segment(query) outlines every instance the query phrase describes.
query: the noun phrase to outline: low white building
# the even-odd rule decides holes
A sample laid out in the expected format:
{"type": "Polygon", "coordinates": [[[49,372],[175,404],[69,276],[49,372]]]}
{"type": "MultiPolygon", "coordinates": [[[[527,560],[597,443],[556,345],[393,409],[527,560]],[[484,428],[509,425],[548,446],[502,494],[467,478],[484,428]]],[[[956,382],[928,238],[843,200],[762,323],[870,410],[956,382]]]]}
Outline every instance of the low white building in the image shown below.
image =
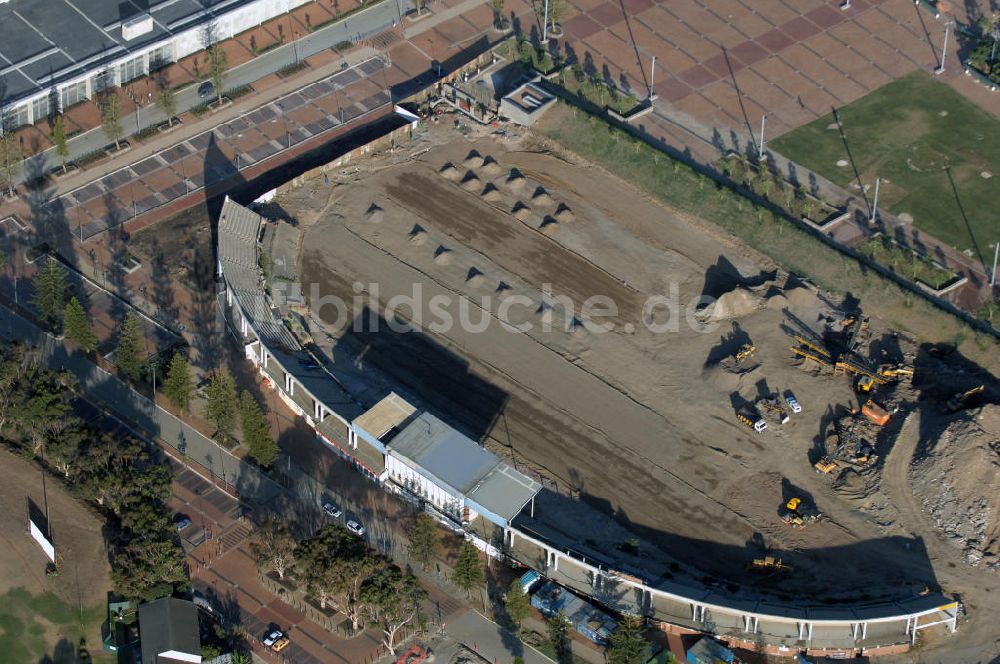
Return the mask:
{"type": "Polygon", "coordinates": [[[385,457],[386,479],[411,494],[424,500],[438,511],[457,522],[467,524],[479,516],[505,529],[514,517],[532,501],[541,488],[540,484],[510,466],[472,440],[429,413],[421,413],[387,443],[385,457]]]}

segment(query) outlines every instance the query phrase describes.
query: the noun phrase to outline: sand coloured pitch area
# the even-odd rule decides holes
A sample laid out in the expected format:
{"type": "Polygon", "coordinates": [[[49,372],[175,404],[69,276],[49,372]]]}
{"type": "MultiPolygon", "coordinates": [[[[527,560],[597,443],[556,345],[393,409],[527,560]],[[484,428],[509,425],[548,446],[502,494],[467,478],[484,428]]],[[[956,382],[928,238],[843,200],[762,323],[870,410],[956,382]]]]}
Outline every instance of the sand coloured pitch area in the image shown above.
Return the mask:
{"type": "MultiPolygon", "coordinates": [[[[451,140],[410,162],[373,170],[359,180],[330,189],[293,192],[281,202],[303,224],[302,289],[316,284],[321,295],[337,294],[348,302],[362,289],[374,311],[420,284],[422,300],[396,311],[397,318],[428,323],[437,319],[425,303],[435,295],[472,302],[470,317],[488,322],[485,331],[470,331],[459,325],[402,334],[383,326],[377,331],[328,327],[330,355],[355,358],[339,377],[360,399],[371,401],[393,388],[531,472],[539,472],[679,560],[694,561],[706,573],[754,585],[742,566],[764,546],[784,553],[797,572],[781,583],[781,592],[879,598],[915,592],[935,579],[925,551],[902,530],[867,517],[813,470],[807,456],[822,428],[826,406],[854,400],[849,381],[814,376],[793,365],[781,326],[789,314],[815,324],[833,305],[717,229],[658,204],[600,169],[537,146],[451,140]],[[734,418],[736,404],[790,388],[807,407],[803,415],[760,436],[734,418]],[[826,517],[806,531],[789,529],[777,517],[778,507],[792,493],[806,495],[818,504],[826,517]],[[757,369],[733,373],[723,363],[748,338],[758,345],[757,369]],[[508,323],[533,325],[533,331],[516,335],[497,324],[498,306],[517,294],[532,304],[510,309],[508,323]],[[643,308],[650,297],[673,297],[681,304],[675,330],[669,307],[654,309],[644,324],[643,308]],[[863,555],[867,565],[839,570],[836,584],[824,583],[832,566],[852,555],[863,555]],[[450,176],[450,165],[459,164],[478,185],[472,191],[450,176]],[[616,314],[582,304],[596,294],[616,303],[616,314]],[[374,197],[385,214],[381,224],[366,223],[364,215],[374,197]],[[488,202],[479,193],[492,182],[502,199],[488,202]],[[546,233],[544,221],[562,213],[567,220],[546,233]],[[611,324],[613,331],[595,334],[583,322],[611,324]],[[698,310],[701,296],[717,297],[718,303],[698,310]],[[565,313],[560,297],[573,302],[572,316],[565,313]],[[483,166],[494,161],[501,167],[491,176],[483,166]],[[648,322],[663,326],[666,331],[651,331],[648,322]]],[[[559,529],[585,546],[614,555],[621,536],[587,524],[547,523],[540,517],[536,527],[559,529]]],[[[459,304],[449,312],[459,320],[459,304]]]]}

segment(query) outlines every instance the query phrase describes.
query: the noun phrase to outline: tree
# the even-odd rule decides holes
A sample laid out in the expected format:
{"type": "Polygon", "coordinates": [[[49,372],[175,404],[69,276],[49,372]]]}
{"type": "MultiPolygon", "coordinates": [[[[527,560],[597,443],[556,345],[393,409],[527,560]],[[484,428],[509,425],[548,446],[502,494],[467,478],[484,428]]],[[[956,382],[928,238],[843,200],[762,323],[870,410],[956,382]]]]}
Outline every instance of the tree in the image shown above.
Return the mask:
{"type": "Polygon", "coordinates": [[[66,272],[56,259],[47,256],[44,264],[37,274],[35,280],[35,295],[32,303],[38,310],[43,321],[57,327],[59,323],[59,318],[64,310],[68,286],[66,272]]]}
{"type": "Polygon", "coordinates": [[[409,541],[409,555],[420,564],[422,568],[427,570],[434,556],[438,539],[437,526],[434,519],[426,513],[420,513],[414,521],[408,533],[409,541]]]}
{"type": "Polygon", "coordinates": [[[10,197],[15,197],[15,180],[20,175],[24,157],[22,146],[11,125],[6,113],[0,113],[0,159],[4,181],[10,197]]]}
{"type": "Polygon", "coordinates": [[[216,23],[208,22],[202,28],[201,41],[207,55],[209,68],[209,77],[215,89],[219,105],[223,102],[223,88],[227,74],[228,64],[228,57],[224,50],[219,44],[216,23]]]}
{"type": "Polygon", "coordinates": [[[126,316],[120,328],[117,348],[115,354],[115,360],[118,367],[128,379],[133,380],[137,379],[144,359],[143,339],[137,317],[133,311],[129,311],[126,316]]]}
{"type": "Polygon", "coordinates": [[[117,593],[131,600],[145,602],[170,595],[186,586],[188,581],[183,553],[179,547],[171,541],[162,537],[134,537],[113,556],[112,582],[117,593]]]}
{"type": "Polygon", "coordinates": [[[271,433],[269,425],[257,401],[249,391],[245,390],[241,394],[239,406],[241,425],[243,432],[243,440],[247,447],[249,455],[263,467],[270,467],[277,457],[279,449],[271,433]]]}
{"type": "Polygon", "coordinates": [[[63,317],[65,336],[87,354],[96,351],[98,340],[93,330],[88,316],[78,299],[74,295],[65,306],[63,317]]]}
{"type": "Polygon", "coordinates": [[[174,90],[164,80],[159,94],[155,102],[160,111],[164,113],[167,117],[169,127],[172,127],[172,122],[177,111],[177,102],[174,90]]]}
{"type": "Polygon", "coordinates": [[[470,541],[464,540],[461,546],[452,576],[452,581],[470,597],[472,589],[483,583],[484,577],[483,567],[476,547],[470,541]]]}
{"type": "Polygon", "coordinates": [[[100,104],[103,130],[109,140],[114,142],[116,150],[120,149],[120,140],[123,134],[123,128],[121,122],[119,101],[117,96],[113,91],[105,94],[104,98],[100,104]]]}
{"type": "Polygon", "coordinates": [[[564,614],[560,611],[551,617],[548,621],[548,625],[549,638],[556,655],[556,661],[560,664],[572,664],[573,659],[571,651],[570,637],[568,631],[569,624],[564,614]]]}
{"type": "Polygon", "coordinates": [[[489,2],[494,14],[494,23],[497,28],[502,28],[505,20],[503,13],[505,5],[505,0],[492,0],[489,2]]]}
{"type": "Polygon", "coordinates": [[[506,612],[511,621],[517,629],[520,629],[522,623],[530,614],[530,600],[519,579],[515,578],[512,582],[504,599],[506,612]]]}
{"type": "Polygon", "coordinates": [[[163,392],[177,408],[184,412],[188,411],[194,390],[194,383],[189,365],[181,352],[175,352],[168,366],[167,374],[163,386],[163,392]]]}
{"type": "MultiPolygon", "coordinates": [[[[566,9],[566,5],[565,0],[548,0],[547,17],[548,15],[548,30],[553,31],[565,15],[566,9]]],[[[546,10],[546,0],[540,0],[536,6],[537,15],[540,22],[545,20],[546,10]]]]}
{"type": "Polygon", "coordinates": [[[624,615],[618,624],[618,629],[609,637],[610,644],[607,653],[607,664],[645,664],[646,658],[647,642],[643,635],[643,619],[633,615],[624,615]]]}
{"type": "Polygon", "coordinates": [[[60,160],[63,173],[67,172],[67,161],[70,154],[68,144],[68,140],[63,119],[60,115],[55,118],[52,135],[52,139],[54,144],[56,154],[60,160]]]}
{"type": "Polygon", "coordinates": [[[231,432],[234,425],[237,413],[237,395],[235,382],[232,376],[224,368],[215,371],[206,390],[207,399],[205,416],[216,428],[216,437],[225,444],[231,437],[231,432]]]}
{"type": "Polygon", "coordinates": [[[413,575],[402,573],[398,566],[390,565],[375,572],[364,584],[360,593],[360,599],[369,606],[372,617],[379,624],[383,631],[383,643],[390,652],[394,647],[397,632],[417,618],[420,610],[420,603],[426,595],[413,575]]]}
{"type": "Polygon", "coordinates": [[[268,517],[255,530],[250,543],[250,551],[261,570],[276,572],[280,579],[284,579],[285,575],[295,562],[294,554],[297,543],[282,520],[276,517],[268,517]]]}

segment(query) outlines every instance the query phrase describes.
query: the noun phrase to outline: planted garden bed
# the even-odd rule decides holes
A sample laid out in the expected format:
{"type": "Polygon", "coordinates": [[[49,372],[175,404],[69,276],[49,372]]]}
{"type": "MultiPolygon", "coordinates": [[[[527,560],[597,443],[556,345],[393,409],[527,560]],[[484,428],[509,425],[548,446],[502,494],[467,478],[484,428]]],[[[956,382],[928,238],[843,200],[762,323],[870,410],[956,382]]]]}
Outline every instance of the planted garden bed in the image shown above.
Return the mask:
{"type": "Polygon", "coordinates": [[[897,274],[924,286],[931,291],[940,292],[957,283],[963,277],[934,260],[919,254],[911,248],[902,246],[884,235],[876,234],[857,247],[858,251],[897,274]]]}

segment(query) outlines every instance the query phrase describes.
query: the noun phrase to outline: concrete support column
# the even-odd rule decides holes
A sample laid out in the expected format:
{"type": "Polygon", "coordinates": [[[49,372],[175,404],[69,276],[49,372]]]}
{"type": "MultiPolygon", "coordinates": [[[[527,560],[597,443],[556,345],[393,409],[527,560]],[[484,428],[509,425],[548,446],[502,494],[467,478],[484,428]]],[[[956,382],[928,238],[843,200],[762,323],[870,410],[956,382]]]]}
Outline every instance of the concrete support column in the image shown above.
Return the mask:
{"type": "Polygon", "coordinates": [[[867,630],[868,624],[867,622],[863,622],[862,624],[861,622],[862,632],[862,639],[866,639],[867,637],[867,630]]]}
{"type": "Polygon", "coordinates": [[[758,619],[754,616],[748,614],[743,616],[744,627],[744,631],[753,634],[757,633],[758,627],[758,619]]]}
{"type": "Polygon", "coordinates": [[[798,640],[805,640],[806,637],[807,623],[801,622],[797,623],[798,629],[798,640]]]}
{"type": "Polygon", "coordinates": [[[706,608],[705,606],[696,604],[692,604],[692,620],[699,622],[704,622],[705,618],[706,608]]]}
{"type": "Polygon", "coordinates": [[[651,613],[653,605],[652,593],[650,589],[645,589],[643,594],[644,602],[642,609],[651,613]]]}
{"type": "Polygon", "coordinates": [[[227,285],[226,292],[226,302],[227,306],[231,306],[232,304],[232,300],[233,296],[232,291],[227,285]]]}

